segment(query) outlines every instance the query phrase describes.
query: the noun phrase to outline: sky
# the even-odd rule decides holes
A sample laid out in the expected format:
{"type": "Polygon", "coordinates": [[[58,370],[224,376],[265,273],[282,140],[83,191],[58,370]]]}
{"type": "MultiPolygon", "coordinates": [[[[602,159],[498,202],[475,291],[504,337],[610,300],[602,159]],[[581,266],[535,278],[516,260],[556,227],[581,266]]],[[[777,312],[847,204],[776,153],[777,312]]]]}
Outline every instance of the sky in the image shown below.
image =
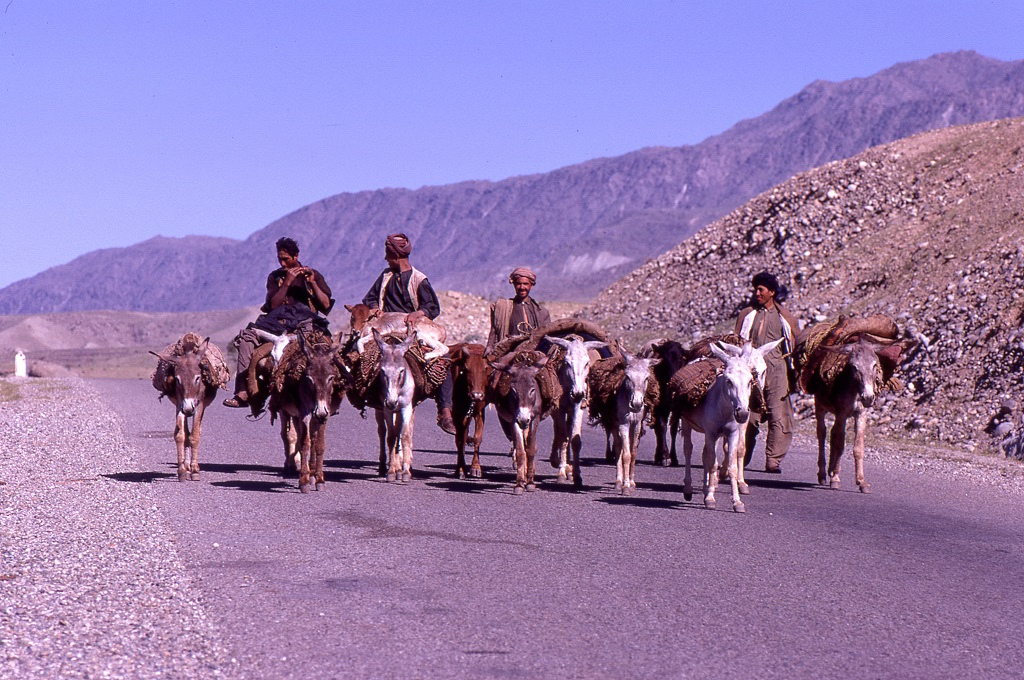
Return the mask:
{"type": "Polygon", "coordinates": [[[598,157],[616,156],[645,147],[692,145],[767,111],[815,80],[842,81],[943,52],[970,49],[999,60],[1024,60],[1024,4],[1021,0],[911,1],[591,1],[322,1],[0,0],[0,229],[7,259],[0,273],[0,288],[99,248],[128,246],[158,235],[172,237],[198,234],[242,239],[292,211],[334,194],[389,187],[410,188],[545,172],[598,157]]]}

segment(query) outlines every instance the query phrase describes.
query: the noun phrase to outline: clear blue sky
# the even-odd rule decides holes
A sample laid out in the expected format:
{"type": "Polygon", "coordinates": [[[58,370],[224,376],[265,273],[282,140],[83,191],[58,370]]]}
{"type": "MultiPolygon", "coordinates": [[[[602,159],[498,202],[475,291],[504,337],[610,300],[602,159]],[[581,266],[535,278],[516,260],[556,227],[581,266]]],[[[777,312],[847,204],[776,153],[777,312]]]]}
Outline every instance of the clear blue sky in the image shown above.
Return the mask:
{"type": "Polygon", "coordinates": [[[1024,0],[715,2],[439,1],[316,1],[0,0],[0,228],[7,256],[0,287],[95,249],[129,245],[151,237],[202,234],[243,238],[286,213],[336,193],[388,187],[414,187],[543,172],[599,156],[614,156],[644,147],[691,145],[769,109],[816,79],[836,81],[869,75],[896,63],[967,48],[1004,61],[1024,58],[1024,0]]]}

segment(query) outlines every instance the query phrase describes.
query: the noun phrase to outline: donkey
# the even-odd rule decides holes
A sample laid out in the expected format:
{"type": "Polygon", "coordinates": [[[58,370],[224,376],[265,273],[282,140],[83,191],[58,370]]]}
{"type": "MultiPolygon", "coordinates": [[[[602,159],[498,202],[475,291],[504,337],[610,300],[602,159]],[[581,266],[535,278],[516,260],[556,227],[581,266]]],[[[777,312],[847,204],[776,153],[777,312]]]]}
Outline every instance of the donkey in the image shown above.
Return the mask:
{"type": "Polygon", "coordinates": [[[166,350],[163,354],[149,352],[159,359],[157,370],[154,376],[154,384],[161,393],[160,398],[167,397],[176,407],[174,435],[177,451],[177,474],[179,482],[200,480],[199,447],[202,430],[202,421],[205,410],[215,399],[218,387],[223,387],[226,383],[214,384],[214,380],[204,376],[202,364],[208,352],[219,355],[219,350],[210,343],[209,336],[199,343],[197,334],[189,333],[182,337],[177,346],[181,351],[180,355],[166,350]],[[189,455],[186,463],[186,449],[189,455]]]}
{"type": "Polygon", "coordinates": [[[473,444],[473,456],[469,471],[470,477],[481,478],[482,472],[478,453],[482,442],[485,417],[487,385],[493,370],[485,357],[485,347],[479,344],[461,343],[450,347],[450,356],[452,363],[453,387],[453,412],[456,431],[455,438],[457,453],[455,476],[460,479],[464,479],[467,473],[465,451],[467,441],[473,444]],[[468,434],[471,422],[473,426],[473,433],[470,438],[468,434]]]}
{"type": "Polygon", "coordinates": [[[607,343],[600,341],[585,341],[575,334],[564,338],[553,336],[545,336],[546,340],[564,349],[565,355],[556,372],[562,389],[561,397],[552,415],[554,431],[550,463],[558,469],[557,482],[566,482],[571,475],[575,487],[582,486],[579,456],[581,448],[584,403],[588,393],[587,381],[591,365],[589,351],[608,347],[607,343]],[[570,445],[572,450],[572,463],[567,462],[570,445]]]}
{"type": "Polygon", "coordinates": [[[335,342],[309,343],[300,332],[294,344],[284,352],[275,371],[275,378],[268,408],[273,419],[281,416],[281,436],[285,452],[285,471],[299,471],[299,488],[302,493],[309,493],[312,478],[317,492],[325,488],[323,465],[328,417],[338,411],[345,388],[345,377],[338,353],[340,346],[335,342]]]}
{"type": "Polygon", "coordinates": [[[611,421],[606,420],[606,430],[613,434],[613,449],[616,454],[616,488],[624,495],[630,495],[636,488],[635,469],[639,440],[643,433],[644,422],[648,416],[647,406],[648,384],[655,381],[652,370],[661,360],[656,357],[639,357],[620,347],[620,352],[624,362],[624,377],[615,395],[613,417],[611,421]]]}
{"type": "Polygon", "coordinates": [[[847,358],[846,364],[829,387],[818,381],[811,387],[814,400],[818,449],[818,484],[825,485],[827,481],[831,489],[840,489],[840,460],[845,448],[847,422],[852,416],[854,425],[853,453],[855,469],[855,482],[862,493],[870,493],[870,486],[865,480],[863,467],[864,441],[867,424],[867,411],[874,401],[876,381],[882,376],[876,346],[862,339],[858,343],[830,348],[826,351],[844,354],[847,358]],[[831,431],[828,467],[826,476],[825,452],[826,416],[829,412],[835,416],[831,431]]]}
{"type": "Polygon", "coordinates": [[[512,493],[519,496],[525,491],[535,491],[535,458],[537,446],[536,435],[540,422],[551,405],[545,397],[540,381],[545,379],[543,373],[549,360],[546,355],[535,351],[523,351],[511,355],[491,364],[494,369],[505,374],[489,386],[488,401],[494,404],[506,436],[513,442],[516,471],[516,483],[512,493]]]}
{"type": "Polygon", "coordinates": [[[405,354],[417,341],[418,335],[414,330],[398,345],[390,345],[377,329],[373,328],[371,333],[381,352],[378,380],[379,402],[375,405],[380,447],[379,472],[388,481],[410,482],[413,457],[414,406],[424,397],[416,387],[415,379],[405,354]]]}
{"type": "Polygon", "coordinates": [[[740,498],[740,493],[750,493],[743,476],[743,446],[750,410],[749,401],[755,380],[763,380],[763,356],[781,343],[782,339],[754,348],[748,343],[741,348],[722,343],[711,343],[710,348],[714,356],[724,363],[724,369],[699,403],[694,407],[677,400],[673,407],[673,419],[677,420],[683,436],[685,465],[684,486],[684,498],[689,501],[692,497],[691,461],[693,448],[691,431],[695,430],[704,434],[703,463],[703,490],[705,507],[713,510],[716,506],[715,493],[719,479],[716,449],[721,438],[723,446],[723,465],[726,469],[732,492],[733,510],[739,513],[745,512],[745,506],[740,498]]]}
{"type": "MultiPolygon", "coordinates": [[[[668,395],[669,382],[677,370],[688,361],[688,353],[679,342],[666,338],[659,338],[646,344],[638,353],[641,357],[656,357],[661,360],[654,368],[654,376],[658,383],[661,395],[668,395]]],[[[651,415],[656,445],[654,461],[656,465],[669,466],[678,466],[673,435],[671,450],[668,444],[671,415],[671,400],[662,397],[651,415]]]]}

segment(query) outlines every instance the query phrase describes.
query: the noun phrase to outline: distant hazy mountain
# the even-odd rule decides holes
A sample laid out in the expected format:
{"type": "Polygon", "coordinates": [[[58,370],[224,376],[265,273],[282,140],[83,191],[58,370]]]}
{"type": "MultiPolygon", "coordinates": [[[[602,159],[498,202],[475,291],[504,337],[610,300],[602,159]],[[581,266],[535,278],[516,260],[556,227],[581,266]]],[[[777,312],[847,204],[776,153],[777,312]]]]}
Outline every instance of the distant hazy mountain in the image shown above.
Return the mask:
{"type": "Polygon", "coordinates": [[[894,66],[869,77],[833,83],[818,80],[765,114],[694,146],[644,149],[615,158],[598,159],[546,173],[493,182],[477,181],[414,190],[385,189],[332,196],[281,218],[242,242],[207,238],[154,239],[126,248],[94,252],[0,290],[0,314],[105,309],[176,311],[242,307],[260,303],[266,274],[275,266],[273,243],[282,234],[295,237],[303,248],[302,261],[323,271],[340,302],[360,299],[383,266],[382,240],[389,231],[405,231],[414,241],[413,263],[429,275],[435,287],[490,295],[509,292],[505,277],[513,265],[528,264],[540,275],[539,298],[588,299],[651,257],[668,250],[708,223],[796,173],[861,152],[869,147],[930,129],[1024,115],[1024,61],[1002,62],[970,52],[955,52],[894,66]]]}

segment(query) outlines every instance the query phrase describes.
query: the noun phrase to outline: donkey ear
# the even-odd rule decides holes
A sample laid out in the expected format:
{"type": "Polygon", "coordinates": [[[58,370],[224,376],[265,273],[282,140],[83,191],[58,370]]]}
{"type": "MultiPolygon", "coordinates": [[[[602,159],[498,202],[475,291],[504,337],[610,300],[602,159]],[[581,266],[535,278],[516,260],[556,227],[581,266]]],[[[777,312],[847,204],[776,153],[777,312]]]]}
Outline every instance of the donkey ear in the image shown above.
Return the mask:
{"type": "Polygon", "coordinates": [[[544,338],[548,341],[565,349],[568,348],[570,343],[566,340],[562,338],[557,336],[545,335],[544,338]]]}
{"type": "Polygon", "coordinates": [[[173,363],[173,357],[163,355],[153,351],[149,351],[149,353],[155,356],[162,361],[169,362],[173,363]]]}
{"type": "Polygon", "coordinates": [[[345,303],[344,307],[348,312],[352,313],[355,311],[354,310],[353,306],[346,304],[345,303]]]}
{"type": "Polygon", "coordinates": [[[604,348],[608,348],[608,343],[601,341],[586,341],[583,345],[585,349],[590,350],[599,350],[604,348]]]}
{"type": "Polygon", "coordinates": [[[717,342],[713,342],[708,345],[709,349],[715,357],[727,364],[735,355],[725,350],[725,347],[729,347],[729,345],[723,345],[717,342]]]}

